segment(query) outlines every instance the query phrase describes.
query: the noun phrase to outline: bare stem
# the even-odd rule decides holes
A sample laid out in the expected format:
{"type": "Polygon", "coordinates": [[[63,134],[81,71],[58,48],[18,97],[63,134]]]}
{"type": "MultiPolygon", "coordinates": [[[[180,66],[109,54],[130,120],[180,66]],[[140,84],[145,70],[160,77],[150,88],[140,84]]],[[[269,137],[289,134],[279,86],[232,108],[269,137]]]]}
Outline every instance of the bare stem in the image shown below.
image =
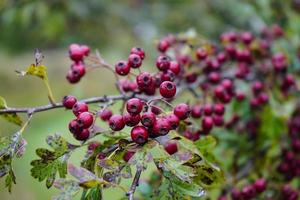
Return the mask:
{"type": "Polygon", "coordinates": [[[142,168],[140,168],[138,167],[134,178],[129,191],[128,191],[126,195],[128,196],[128,200],[135,200],[133,199],[136,188],[139,184],[139,180],[142,172],[142,168]]]}

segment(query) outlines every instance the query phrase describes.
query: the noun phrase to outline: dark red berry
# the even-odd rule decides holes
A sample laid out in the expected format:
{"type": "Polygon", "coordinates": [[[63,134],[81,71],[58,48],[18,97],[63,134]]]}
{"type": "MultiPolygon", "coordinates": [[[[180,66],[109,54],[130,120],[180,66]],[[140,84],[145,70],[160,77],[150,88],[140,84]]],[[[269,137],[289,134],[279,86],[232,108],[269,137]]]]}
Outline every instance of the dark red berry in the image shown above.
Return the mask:
{"type": "Polygon", "coordinates": [[[102,160],[106,158],[106,154],[101,152],[97,154],[97,159],[102,160]]]}
{"type": "Polygon", "coordinates": [[[99,115],[102,120],[104,121],[108,121],[113,114],[111,110],[107,109],[105,109],[101,111],[99,115]]]}
{"type": "Polygon", "coordinates": [[[88,150],[93,151],[94,150],[101,145],[101,143],[97,141],[92,141],[94,142],[89,143],[88,148],[88,150]]]}
{"type": "Polygon", "coordinates": [[[214,125],[218,126],[219,127],[224,125],[224,119],[222,115],[214,115],[213,118],[214,125]]]}
{"type": "Polygon", "coordinates": [[[93,123],[93,114],[89,112],[83,112],[79,114],[77,118],[77,122],[79,126],[85,129],[85,128],[89,128],[93,123]]]}
{"type": "Polygon", "coordinates": [[[90,51],[90,50],[89,46],[85,45],[81,45],[81,49],[84,55],[87,56],[89,55],[90,51]]]}
{"type": "Polygon", "coordinates": [[[176,75],[178,75],[180,73],[181,69],[179,63],[175,61],[171,61],[170,63],[169,70],[170,70],[176,75]]]}
{"type": "Polygon", "coordinates": [[[84,65],[82,64],[84,63],[78,62],[80,63],[76,63],[71,66],[71,68],[74,74],[79,74],[77,75],[81,77],[85,75],[86,70],[84,65]]]}
{"type": "Polygon", "coordinates": [[[144,89],[148,87],[150,86],[148,85],[151,85],[153,81],[151,74],[147,72],[143,72],[139,74],[136,79],[137,84],[139,88],[143,90],[144,89]]]}
{"type": "Polygon", "coordinates": [[[163,56],[159,56],[156,60],[156,64],[157,68],[161,71],[167,71],[169,69],[170,63],[170,58],[167,56],[161,55],[163,56]]]}
{"type": "Polygon", "coordinates": [[[147,142],[148,138],[148,130],[143,126],[134,126],[136,127],[132,128],[131,133],[131,137],[133,141],[134,142],[138,144],[145,144],[143,143],[147,142]]]}
{"type": "Polygon", "coordinates": [[[71,44],[69,47],[69,55],[72,60],[77,62],[82,60],[84,55],[84,51],[83,50],[80,46],[81,45],[75,44],[71,44]]]}
{"type": "Polygon", "coordinates": [[[160,93],[162,97],[167,98],[171,98],[175,96],[176,92],[176,87],[175,83],[174,83],[170,81],[166,81],[162,82],[159,89],[160,89],[160,93]]]}
{"type": "Polygon", "coordinates": [[[199,60],[203,60],[207,57],[207,53],[206,50],[205,50],[201,48],[200,48],[196,50],[196,56],[198,59],[199,60]]]}
{"type": "Polygon", "coordinates": [[[175,114],[170,114],[166,116],[165,117],[165,118],[169,123],[171,129],[174,130],[179,126],[180,120],[175,114]]]}
{"type": "Polygon", "coordinates": [[[168,41],[166,40],[163,40],[159,41],[159,42],[157,47],[160,52],[164,53],[166,50],[167,52],[167,50],[169,47],[170,46],[168,41]]]}
{"type": "Polygon", "coordinates": [[[128,65],[133,68],[139,68],[142,64],[142,59],[139,55],[135,54],[130,54],[128,58],[128,65]]]}
{"type": "Polygon", "coordinates": [[[241,37],[242,42],[248,45],[249,44],[252,42],[253,38],[253,36],[251,32],[243,32],[240,37],[241,37]]]}
{"type": "Polygon", "coordinates": [[[174,109],[173,111],[176,116],[181,120],[183,120],[187,118],[188,118],[188,117],[190,113],[190,109],[188,105],[184,103],[179,103],[181,104],[177,104],[174,109]]]}
{"type": "Polygon", "coordinates": [[[73,120],[69,123],[69,131],[74,134],[79,134],[82,130],[82,129],[78,124],[77,120],[75,119],[73,120]]]}
{"type": "Polygon", "coordinates": [[[225,111],[225,108],[223,104],[219,103],[215,104],[213,109],[215,114],[219,115],[223,115],[225,111]]]}
{"type": "Polygon", "coordinates": [[[175,141],[169,140],[171,141],[169,141],[164,145],[164,149],[171,155],[177,152],[178,151],[177,142],[175,141]]]}
{"type": "Polygon", "coordinates": [[[213,111],[213,106],[211,104],[207,104],[203,106],[203,110],[204,114],[208,116],[212,115],[213,111]]]}
{"type": "Polygon", "coordinates": [[[133,47],[130,52],[130,54],[135,54],[139,55],[142,60],[145,58],[145,53],[143,49],[139,47],[133,47]]]}
{"type": "Polygon", "coordinates": [[[154,124],[156,120],[156,115],[152,112],[146,112],[142,114],[141,121],[142,124],[147,127],[153,127],[154,124]]]}
{"type": "Polygon", "coordinates": [[[251,185],[247,185],[249,186],[246,186],[242,189],[241,194],[242,192],[243,199],[248,200],[254,197],[255,195],[255,190],[253,186],[251,185]]]}
{"type": "Polygon", "coordinates": [[[266,189],[267,183],[265,179],[261,178],[261,179],[256,180],[253,185],[254,189],[255,187],[256,192],[260,193],[264,191],[266,189]]]}
{"type": "Polygon", "coordinates": [[[132,127],[136,125],[140,122],[140,114],[132,115],[128,113],[125,113],[123,116],[123,120],[126,125],[132,127]]]}
{"type": "Polygon", "coordinates": [[[196,118],[200,118],[202,116],[202,112],[203,110],[202,106],[198,105],[194,105],[193,107],[192,105],[191,113],[191,117],[196,118]]]}
{"type": "Polygon", "coordinates": [[[86,103],[82,102],[78,102],[75,104],[74,105],[72,109],[75,116],[77,116],[81,113],[83,112],[87,112],[88,110],[88,105],[86,103]]]}
{"type": "Polygon", "coordinates": [[[158,119],[154,124],[152,131],[155,136],[160,136],[168,134],[168,133],[171,129],[171,127],[168,120],[161,118],[163,119],[158,119]]]}
{"type": "Polygon", "coordinates": [[[143,107],[143,102],[138,98],[132,98],[128,100],[126,104],[126,106],[127,112],[133,115],[139,114],[142,111],[143,107]]]}
{"type": "Polygon", "coordinates": [[[120,61],[116,63],[115,68],[115,72],[119,75],[123,76],[127,75],[130,71],[130,67],[126,61],[120,61]]]}
{"type": "Polygon", "coordinates": [[[74,71],[70,69],[67,74],[66,78],[69,82],[70,83],[72,84],[77,83],[80,81],[81,77],[82,76],[78,76],[80,75],[78,74],[73,73],[74,71]]]}
{"type": "Polygon", "coordinates": [[[203,118],[202,123],[202,127],[204,131],[210,131],[213,127],[214,123],[212,117],[207,116],[203,118]]]}
{"type": "Polygon", "coordinates": [[[126,163],[127,162],[132,158],[135,153],[136,152],[130,151],[126,151],[123,157],[123,159],[126,163]]]}
{"type": "Polygon", "coordinates": [[[74,96],[68,95],[69,96],[65,96],[62,101],[63,105],[66,109],[72,109],[74,105],[77,101],[77,100],[74,96]]]}
{"type": "Polygon", "coordinates": [[[90,134],[90,131],[87,129],[83,129],[80,133],[76,134],[74,134],[74,136],[77,140],[84,141],[88,139],[90,134]]]}
{"type": "Polygon", "coordinates": [[[124,119],[123,121],[123,116],[118,114],[114,114],[116,115],[111,116],[109,120],[109,124],[110,128],[114,131],[118,131],[122,130],[125,126],[124,119]]]}

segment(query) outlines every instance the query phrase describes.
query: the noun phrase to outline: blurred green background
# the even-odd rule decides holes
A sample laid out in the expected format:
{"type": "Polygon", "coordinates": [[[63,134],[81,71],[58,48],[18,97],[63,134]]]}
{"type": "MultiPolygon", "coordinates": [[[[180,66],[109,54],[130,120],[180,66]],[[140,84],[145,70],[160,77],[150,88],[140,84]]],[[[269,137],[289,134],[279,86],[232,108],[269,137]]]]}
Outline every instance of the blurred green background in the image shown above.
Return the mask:
{"type": "MultiPolygon", "coordinates": [[[[57,101],[67,94],[72,94],[81,98],[106,94],[112,94],[116,91],[108,84],[113,78],[109,72],[103,70],[87,74],[79,84],[71,85],[67,83],[65,76],[70,64],[67,50],[69,43],[76,42],[86,44],[99,49],[105,59],[111,63],[126,57],[131,47],[140,46],[146,50],[147,56],[145,65],[149,67],[153,66],[153,59],[156,55],[154,46],[156,40],[170,32],[178,33],[193,28],[202,35],[213,40],[217,40],[220,33],[229,30],[252,30],[257,33],[264,26],[278,23],[283,27],[295,46],[299,45],[299,37],[300,29],[300,0],[281,1],[277,0],[169,0],[162,1],[152,0],[125,0],[121,1],[87,0],[75,0],[71,1],[63,0],[40,1],[36,0],[0,0],[0,95],[7,100],[9,106],[20,107],[47,104],[47,93],[41,81],[36,78],[16,76],[15,71],[24,69],[33,62],[33,52],[35,48],[40,48],[45,56],[44,63],[48,68],[50,82],[57,101]]],[[[4,188],[4,181],[0,180],[0,193],[1,199],[20,200],[50,199],[52,195],[59,191],[53,189],[47,190],[44,184],[37,181],[30,176],[30,162],[35,156],[35,148],[45,146],[44,136],[58,132],[74,141],[68,132],[67,125],[72,117],[71,112],[65,112],[61,109],[37,114],[24,135],[28,143],[25,155],[14,163],[17,179],[17,183],[11,195],[4,188]]],[[[7,135],[17,131],[18,127],[0,120],[0,135],[7,135]]],[[[108,190],[104,199],[116,199],[124,194],[118,190],[108,190]]],[[[84,153],[79,152],[72,156],[71,162],[78,163],[84,153]]]]}

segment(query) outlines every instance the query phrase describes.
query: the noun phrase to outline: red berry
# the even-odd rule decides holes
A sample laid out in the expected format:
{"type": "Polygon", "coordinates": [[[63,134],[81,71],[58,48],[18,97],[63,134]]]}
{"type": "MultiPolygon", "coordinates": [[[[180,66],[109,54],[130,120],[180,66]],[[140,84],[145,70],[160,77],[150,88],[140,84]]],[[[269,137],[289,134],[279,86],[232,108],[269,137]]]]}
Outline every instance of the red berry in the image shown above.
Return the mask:
{"type": "Polygon", "coordinates": [[[142,60],[140,56],[136,54],[130,54],[128,58],[128,63],[129,67],[135,68],[139,68],[142,64],[142,60]]]}
{"type": "Polygon", "coordinates": [[[203,106],[203,110],[205,115],[209,116],[212,115],[213,111],[213,106],[209,104],[207,104],[203,106]]]}
{"type": "Polygon", "coordinates": [[[74,74],[76,74],[81,77],[84,76],[86,71],[85,68],[84,64],[81,62],[77,63],[76,63],[71,66],[71,68],[74,74]]]}
{"type": "Polygon", "coordinates": [[[143,126],[134,126],[136,127],[132,128],[131,133],[131,137],[133,141],[134,142],[138,144],[145,144],[143,143],[147,142],[148,138],[148,130],[143,126]]]}
{"type": "Polygon", "coordinates": [[[110,128],[114,131],[119,131],[123,129],[125,125],[123,118],[123,116],[118,114],[114,114],[116,115],[111,116],[109,120],[109,124],[110,128]]]}
{"type": "Polygon", "coordinates": [[[215,125],[219,127],[219,126],[223,126],[224,124],[224,120],[223,116],[219,115],[215,115],[214,117],[213,115],[213,119],[214,125],[215,125]]]}
{"type": "Polygon", "coordinates": [[[164,145],[164,149],[171,155],[177,152],[178,151],[177,142],[175,141],[169,141],[164,145]]]}
{"type": "Polygon", "coordinates": [[[82,77],[78,75],[80,74],[75,74],[77,73],[76,70],[74,74],[74,71],[70,69],[67,74],[66,78],[69,82],[69,83],[73,84],[79,82],[81,78],[82,77]]]}
{"type": "Polygon", "coordinates": [[[202,121],[202,127],[204,131],[210,131],[213,127],[214,122],[213,121],[212,117],[206,116],[208,117],[204,117],[202,121]]]}
{"type": "Polygon", "coordinates": [[[260,193],[264,191],[266,189],[267,183],[265,179],[261,178],[261,179],[256,180],[253,185],[254,189],[255,187],[256,192],[260,193]]]}
{"type": "Polygon", "coordinates": [[[219,73],[215,72],[211,72],[208,76],[208,80],[212,83],[217,83],[220,81],[220,77],[221,78],[219,73]]]}
{"type": "Polygon", "coordinates": [[[137,98],[132,98],[128,100],[126,104],[126,106],[127,112],[133,115],[139,114],[142,110],[143,108],[143,104],[141,100],[137,98]]]}
{"type": "Polygon", "coordinates": [[[143,90],[144,89],[148,87],[150,86],[148,85],[151,85],[153,81],[151,74],[147,72],[143,72],[139,74],[136,79],[137,84],[139,88],[143,90]]]}
{"type": "Polygon", "coordinates": [[[188,105],[184,103],[179,103],[181,104],[177,104],[174,109],[173,111],[176,116],[181,120],[183,120],[187,118],[188,118],[188,117],[190,113],[190,109],[188,105]]]}
{"type": "Polygon", "coordinates": [[[200,105],[194,105],[193,107],[192,105],[191,113],[191,117],[196,118],[200,118],[202,114],[203,109],[202,108],[200,105]]]}
{"type": "Polygon", "coordinates": [[[225,89],[225,90],[230,91],[233,89],[233,84],[231,80],[229,79],[224,79],[221,84],[225,89]]]}
{"type": "Polygon", "coordinates": [[[243,199],[248,200],[249,200],[255,196],[255,190],[252,185],[247,185],[249,186],[246,186],[242,189],[241,194],[242,192],[243,199]]]}
{"type": "Polygon", "coordinates": [[[101,143],[97,141],[92,141],[94,142],[89,143],[88,148],[88,150],[92,151],[96,149],[96,148],[100,146],[101,143]]]}
{"type": "Polygon", "coordinates": [[[76,62],[81,61],[83,59],[84,53],[81,47],[79,46],[81,45],[75,44],[71,44],[69,47],[69,55],[72,60],[76,62]]]}
{"type": "Polygon", "coordinates": [[[242,42],[248,45],[249,44],[252,42],[253,38],[253,36],[251,32],[243,32],[240,37],[241,37],[242,42]]]}
{"type": "Polygon", "coordinates": [[[93,123],[93,114],[89,112],[83,112],[79,114],[77,118],[77,122],[80,127],[85,128],[89,128],[93,123]]]}
{"type": "Polygon", "coordinates": [[[77,116],[81,113],[89,111],[88,110],[88,105],[86,103],[82,102],[78,102],[75,104],[74,105],[72,109],[75,116],[77,116]]]}
{"type": "Polygon", "coordinates": [[[156,120],[156,122],[154,124],[153,129],[152,131],[155,136],[160,136],[168,134],[168,133],[171,129],[171,127],[168,120],[166,119],[158,119],[160,120],[156,120]]]}
{"type": "Polygon", "coordinates": [[[143,49],[139,47],[133,47],[130,52],[130,54],[135,54],[139,55],[142,60],[145,58],[145,53],[143,49]]]}
{"type": "Polygon", "coordinates": [[[176,92],[176,87],[175,83],[174,83],[170,81],[165,81],[163,82],[162,82],[159,89],[160,89],[160,93],[162,97],[163,96],[165,98],[171,98],[175,96],[176,92]]]}
{"type": "Polygon", "coordinates": [[[125,113],[123,116],[123,120],[126,125],[132,127],[136,125],[140,122],[140,114],[132,115],[128,113],[125,113]]]}
{"type": "Polygon", "coordinates": [[[179,126],[180,120],[175,114],[170,114],[166,116],[165,117],[165,118],[168,122],[170,126],[171,129],[174,130],[179,126]]]}
{"type": "Polygon", "coordinates": [[[72,120],[69,124],[69,131],[74,134],[79,134],[82,130],[78,124],[77,120],[76,119],[72,120]]]}
{"type": "Polygon", "coordinates": [[[72,109],[72,108],[77,101],[77,100],[74,96],[68,95],[69,96],[65,96],[62,101],[63,105],[66,109],[72,109]]]}
{"type": "Polygon", "coordinates": [[[97,159],[102,160],[106,158],[106,154],[101,152],[97,154],[97,159]]]}
{"type": "Polygon", "coordinates": [[[154,124],[156,120],[156,115],[152,112],[146,112],[145,114],[144,112],[141,118],[141,122],[144,126],[149,127],[153,127],[154,124]]]}
{"type": "Polygon", "coordinates": [[[196,50],[196,55],[198,59],[199,60],[203,60],[207,57],[207,53],[204,49],[200,48],[196,50]]]}
{"type": "Polygon", "coordinates": [[[169,47],[170,46],[168,41],[166,40],[163,40],[159,41],[159,42],[157,47],[160,52],[164,53],[169,47]]]}
{"type": "Polygon", "coordinates": [[[223,104],[219,103],[215,104],[213,109],[215,114],[219,115],[223,115],[225,111],[225,108],[223,104]]]}
{"type": "Polygon", "coordinates": [[[102,120],[104,121],[108,121],[113,114],[111,110],[107,109],[105,109],[101,111],[99,115],[102,120]]]}
{"type": "Polygon", "coordinates": [[[90,50],[89,46],[85,45],[81,45],[81,49],[84,55],[87,56],[89,55],[90,51],[90,50]]]}
{"type": "Polygon", "coordinates": [[[90,131],[87,129],[83,129],[80,133],[76,134],[74,134],[74,136],[77,140],[84,141],[88,139],[90,134],[90,131]]]}
{"type": "Polygon", "coordinates": [[[170,63],[169,70],[170,70],[176,75],[178,75],[180,73],[181,69],[179,63],[175,61],[170,61],[170,63]]]}
{"type": "Polygon", "coordinates": [[[159,56],[156,60],[156,64],[157,68],[161,71],[167,71],[169,69],[170,63],[170,58],[167,56],[161,55],[163,56],[159,56]]]}
{"type": "Polygon", "coordinates": [[[135,153],[135,152],[130,151],[126,151],[123,157],[123,160],[126,162],[128,162],[132,157],[135,153]]]}
{"type": "Polygon", "coordinates": [[[170,70],[168,70],[161,73],[161,78],[160,78],[162,82],[167,81],[172,81],[170,82],[174,81],[175,77],[175,74],[170,70]]]}
{"type": "Polygon", "coordinates": [[[263,83],[262,82],[257,80],[258,81],[255,81],[252,85],[252,89],[253,93],[257,94],[258,93],[263,89],[263,83]]]}
{"type": "Polygon", "coordinates": [[[127,75],[130,71],[130,67],[126,61],[119,61],[115,66],[115,72],[119,75],[123,76],[127,75]]]}

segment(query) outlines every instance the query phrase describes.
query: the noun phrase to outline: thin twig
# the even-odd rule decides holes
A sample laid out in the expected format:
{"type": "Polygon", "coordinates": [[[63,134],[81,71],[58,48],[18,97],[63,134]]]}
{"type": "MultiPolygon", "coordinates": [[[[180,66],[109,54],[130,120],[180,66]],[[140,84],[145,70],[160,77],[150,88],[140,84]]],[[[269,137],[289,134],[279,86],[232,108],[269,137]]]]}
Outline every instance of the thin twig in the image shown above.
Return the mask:
{"type": "Polygon", "coordinates": [[[134,195],[136,188],[139,184],[139,180],[142,172],[142,168],[140,168],[138,167],[134,178],[129,191],[128,191],[126,195],[128,196],[128,200],[133,200],[134,195]]]}

